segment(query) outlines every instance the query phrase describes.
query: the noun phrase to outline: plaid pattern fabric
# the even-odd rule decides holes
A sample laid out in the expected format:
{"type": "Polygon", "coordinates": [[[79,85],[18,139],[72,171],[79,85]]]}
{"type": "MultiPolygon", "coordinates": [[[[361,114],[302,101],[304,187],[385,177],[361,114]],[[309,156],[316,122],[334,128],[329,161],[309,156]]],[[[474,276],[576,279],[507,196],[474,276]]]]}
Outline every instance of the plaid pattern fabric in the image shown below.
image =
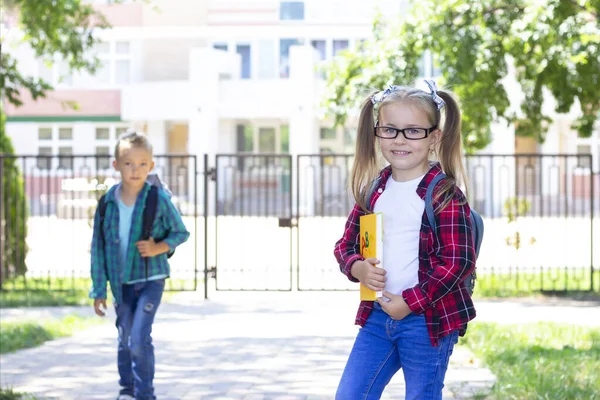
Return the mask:
{"type": "MultiPolygon", "coordinates": [[[[116,193],[117,185],[113,186],[106,195],[107,208],[104,222],[101,227],[98,208],[95,213],[91,253],[91,269],[92,287],[90,291],[90,299],[107,298],[107,282],[110,282],[111,290],[117,304],[122,303],[122,292],[120,288],[123,283],[138,280],[146,280],[146,266],[145,261],[134,244],[142,238],[143,222],[143,210],[151,186],[147,183],[138,195],[133,212],[125,267],[121,268],[119,260],[119,214],[116,193]],[[103,229],[104,242],[100,230],[103,229]]],[[[184,224],[178,211],[167,194],[163,190],[159,190],[157,209],[152,230],[152,237],[157,241],[165,241],[171,250],[187,240],[190,234],[184,224]]],[[[163,275],[169,276],[170,270],[166,253],[148,259],[148,277],[163,275]]]]}
{"type": "MultiPolygon", "coordinates": [[[[414,314],[424,313],[432,345],[436,346],[440,338],[458,329],[462,337],[466,331],[467,323],[476,316],[472,300],[465,286],[460,284],[474,269],[476,260],[471,233],[470,209],[461,190],[456,188],[452,201],[437,215],[437,234],[433,233],[425,213],[423,214],[420,234],[418,284],[414,287],[403,291],[402,296],[414,314]]],[[[359,282],[350,273],[353,262],[364,259],[360,254],[359,243],[360,235],[359,218],[366,213],[356,204],[347,220],[342,238],[336,243],[334,253],[342,271],[352,282],[359,282]]],[[[439,163],[435,163],[419,184],[417,194],[424,200],[428,184],[442,171],[439,163]]],[[[385,189],[386,183],[391,174],[391,167],[386,167],[380,174],[381,179],[369,201],[369,209],[372,210],[378,198],[385,189]]],[[[361,301],[355,321],[357,325],[363,326],[373,308],[373,301],[361,301]]],[[[434,201],[433,205],[436,210],[440,203],[434,201]]]]}

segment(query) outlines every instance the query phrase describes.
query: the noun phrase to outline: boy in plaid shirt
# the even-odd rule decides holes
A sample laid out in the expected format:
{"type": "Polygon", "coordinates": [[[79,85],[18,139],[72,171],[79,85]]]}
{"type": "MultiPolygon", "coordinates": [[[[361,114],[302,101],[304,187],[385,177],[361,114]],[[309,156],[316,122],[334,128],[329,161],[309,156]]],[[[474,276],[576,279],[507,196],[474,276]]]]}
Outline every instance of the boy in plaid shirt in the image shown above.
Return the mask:
{"type": "Polygon", "coordinates": [[[101,317],[105,315],[107,292],[107,282],[110,282],[117,317],[116,324],[118,331],[118,364],[120,392],[117,400],[144,400],[155,399],[153,384],[155,364],[151,334],[153,321],[162,297],[166,279],[170,273],[167,254],[188,239],[190,235],[169,196],[164,190],[158,189],[157,207],[150,238],[143,240],[143,212],[151,186],[145,181],[154,166],[152,147],[145,136],[135,133],[126,133],[116,144],[113,166],[121,175],[121,183],[112,187],[105,196],[106,207],[103,219],[99,208],[95,212],[91,258],[91,269],[92,287],[89,298],[94,299],[94,312],[101,317]]]}

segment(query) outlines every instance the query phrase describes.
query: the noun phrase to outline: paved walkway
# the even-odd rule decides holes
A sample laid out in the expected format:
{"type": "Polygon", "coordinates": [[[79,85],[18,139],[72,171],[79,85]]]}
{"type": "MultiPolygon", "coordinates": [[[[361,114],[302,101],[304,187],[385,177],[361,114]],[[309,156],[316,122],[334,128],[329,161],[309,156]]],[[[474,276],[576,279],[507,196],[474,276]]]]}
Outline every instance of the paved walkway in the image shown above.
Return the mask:
{"type": "MultiPolygon", "coordinates": [[[[332,399],[342,370],[357,331],[353,323],[357,293],[306,292],[294,293],[256,293],[218,292],[205,302],[198,294],[183,294],[172,299],[171,303],[161,305],[154,328],[157,365],[155,384],[159,400],[249,399],[332,399]]],[[[114,312],[108,310],[107,323],[79,333],[72,337],[48,342],[40,347],[1,356],[0,362],[0,385],[20,391],[34,393],[44,399],[114,399],[116,391],[115,339],[114,312]]],[[[580,306],[494,302],[488,301],[478,303],[479,321],[516,322],[559,318],[564,322],[583,321],[600,323],[600,308],[593,304],[580,306]]],[[[481,368],[465,348],[458,345],[452,358],[446,381],[445,399],[465,399],[493,383],[493,377],[487,369],[481,368]]],[[[42,318],[49,315],[61,316],[74,311],[84,315],[93,315],[90,308],[34,309],[26,311],[28,318],[42,318]]],[[[383,399],[403,399],[404,389],[401,374],[397,374],[388,387],[383,399]]],[[[2,322],[23,317],[23,310],[1,310],[2,322]]]]}

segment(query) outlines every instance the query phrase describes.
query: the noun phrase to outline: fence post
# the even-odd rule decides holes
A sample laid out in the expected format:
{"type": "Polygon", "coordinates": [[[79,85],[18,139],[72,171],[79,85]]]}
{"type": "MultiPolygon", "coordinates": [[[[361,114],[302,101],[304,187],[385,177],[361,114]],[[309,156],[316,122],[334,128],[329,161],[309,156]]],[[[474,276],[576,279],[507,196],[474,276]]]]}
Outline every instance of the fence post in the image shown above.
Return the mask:
{"type": "Polygon", "coordinates": [[[208,181],[209,177],[208,160],[208,154],[204,154],[204,167],[203,165],[204,187],[203,193],[204,201],[204,265],[204,296],[205,300],[208,299],[208,181]]]}
{"type": "Polygon", "coordinates": [[[4,187],[4,156],[0,154],[0,290],[4,289],[3,288],[3,284],[5,273],[5,267],[3,260],[4,255],[5,237],[5,217],[4,206],[5,208],[4,200],[5,196],[4,187]]]}
{"type": "MultiPolygon", "coordinates": [[[[594,181],[593,164],[592,155],[589,155],[590,159],[589,165],[590,171],[590,279],[590,291],[594,293],[594,241],[593,237],[594,225],[594,211],[595,207],[594,198],[594,181]]],[[[600,175],[600,156],[599,158],[599,177],[600,175]]]]}

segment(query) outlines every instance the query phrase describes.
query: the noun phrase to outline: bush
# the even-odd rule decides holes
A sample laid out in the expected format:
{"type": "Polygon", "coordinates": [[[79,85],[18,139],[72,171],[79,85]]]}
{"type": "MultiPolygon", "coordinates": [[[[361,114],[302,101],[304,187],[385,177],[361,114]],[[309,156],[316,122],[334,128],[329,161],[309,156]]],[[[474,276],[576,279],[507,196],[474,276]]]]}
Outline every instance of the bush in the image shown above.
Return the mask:
{"type": "MultiPolygon", "coordinates": [[[[0,287],[5,279],[25,274],[27,270],[25,262],[27,251],[26,241],[28,209],[27,201],[24,191],[23,177],[19,169],[15,158],[4,158],[0,164],[0,181],[2,196],[0,200],[0,249],[1,264],[0,273],[0,287]]],[[[5,116],[0,109],[0,154],[13,155],[14,151],[11,141],[5,133],[5,116]]]]}

